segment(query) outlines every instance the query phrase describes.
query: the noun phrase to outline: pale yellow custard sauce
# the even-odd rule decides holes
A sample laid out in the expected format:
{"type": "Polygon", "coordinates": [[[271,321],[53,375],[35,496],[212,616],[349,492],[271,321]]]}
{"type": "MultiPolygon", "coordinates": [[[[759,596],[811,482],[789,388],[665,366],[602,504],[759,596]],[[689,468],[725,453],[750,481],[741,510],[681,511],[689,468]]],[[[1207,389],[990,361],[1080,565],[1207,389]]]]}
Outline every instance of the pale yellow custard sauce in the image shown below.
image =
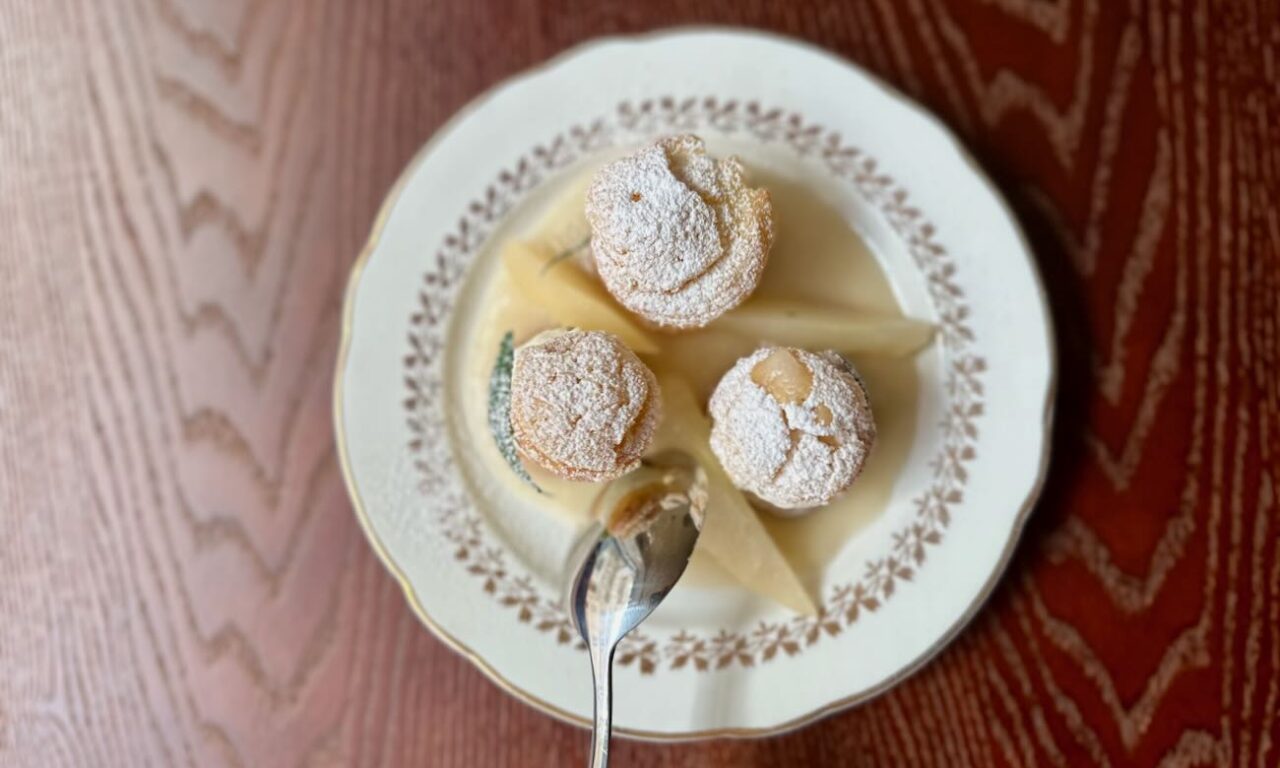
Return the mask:
{"type": "MultiPolygon", "coordinates": [[[[466,420],[473,428],[484,429],[489,379],[502,336],[512,330],[517,345],[543,330],[563,324],[515,282],[534,283],[557,270],[578,270],[564,275],[593,297],[587,301],[570,292],[565,301],[608,302],[611,311],[630,318],[635,334],[619,334],[663,380],[684,379],[692,390],[698,408],[702,409],[718,381],[736,360],[768,341],[795,342],[770,336],[777,324],[751,317],[751,307],[795,306],[797,317],[819,307],[855,314],[869,325],[899,322],[904,317],[888,280],[871,252],[838,211],[798,182],[752,168],[751,184],[770,190],[776,238],[761,285],[740,314],[719,319],[703,330],[669,333],[649,329],[614,303],[591,272],[583,200],[592,171],[583,172],[549,208],[549,214],[516,240],[536,245],[545,254],[573,252],[569,258],[512,276],[512,269],[499,269],[479,294],[475,329],[462,355],[469,384],[464,387],[466,420]]],[[[881,514],[890,497],[894,481],[911,451],[920,386],[914,354],[845,351],[866,382],[877,426],[878,440],[859,478],[847,493],[821,509],[787,520],[762,511],[757,515],[810,598],[816,599],[824,568],[850,538],[881,514]]],[[[524,494],[551,515],[583,522],[601,486],[561,480],[525,463],[544,495],[525,488],[524,494]]],[[[770,579],[767,557],[754,575],[736,564],[728,569],[700,545],[681,585],[699,587],[720,587],[770,579]],[[730,575],[745,570],[746,578],[730,575]]],[[[677,408],[668,407],[652,450],[676,447],[695,453],[687,443],[691,438],[677,408]]],[[[486,468],[519,483],[496,450],[484,452],[486,468]]],[[[733,533],[745,541],[761,529],[748,526],[733,533]]],[[[840,330],[818,327],[816,338],[826,339],[840,330]]],[[[715,515],[714,483],[708,515],[715,515]]],[[[807,608],[782,599],[798,611],[807,608]]],[[[699,460],[715,459],[705,450],[699,460]]],[[[719,560],[733,556],[721,550],[719,560]]],[[[500,251],[512,243],[497,243],[500,251]]],[[[765,594],[758,584],[747,585],[765,594]]]]}

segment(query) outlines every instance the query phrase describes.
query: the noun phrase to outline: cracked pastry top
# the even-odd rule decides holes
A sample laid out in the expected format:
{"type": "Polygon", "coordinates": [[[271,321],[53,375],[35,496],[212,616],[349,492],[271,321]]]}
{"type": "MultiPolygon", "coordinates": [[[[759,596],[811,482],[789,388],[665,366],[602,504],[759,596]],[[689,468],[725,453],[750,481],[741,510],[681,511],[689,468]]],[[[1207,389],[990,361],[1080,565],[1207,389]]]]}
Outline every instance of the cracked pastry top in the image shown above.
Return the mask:
{"type": "Polygon", "coordinates": [[[661,412],[661,397],[654,374],[614,335],[600,331],[556,330],[540,333],[515,350],[512,372],[510,418],[515,445],[524,457],[556,475],[569,480],[598,482],[614,479],[636,468],[651,442],[661,412]]]}
{"type": "Polygon", "coordinates": [[[744,301],[758,286],[774,238],[768,191],[746,186],[743,166],[735,156],[717,160],[706,153],[703,141],[692,134],[665,137],[602,168],[593,179],[586,196],[586,216],[591,229],[591,245],[597,271],[608,292],[622,305],[655,326],[675,329],[700,328],[744,301]]]}
{"type": "Polygon", "coordinates": [[[876,429],[864,384],[850,364],[834,352],[815,353],[790,347],[764,347],[738,361],[719,382],[709,402],[713,423],[710,446],[735,484],[787,515],[831,502],[855,481],[875,441],[876,429]]]}

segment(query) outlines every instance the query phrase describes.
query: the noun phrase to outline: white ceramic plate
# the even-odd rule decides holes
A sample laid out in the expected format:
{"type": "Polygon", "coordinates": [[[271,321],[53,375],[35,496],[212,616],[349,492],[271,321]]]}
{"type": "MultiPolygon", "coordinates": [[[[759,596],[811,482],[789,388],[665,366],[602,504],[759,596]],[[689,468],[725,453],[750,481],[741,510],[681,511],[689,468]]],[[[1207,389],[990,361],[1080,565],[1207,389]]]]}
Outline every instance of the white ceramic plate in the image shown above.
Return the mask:
{"type": "Polygon", "coordinates": [[[424,623],[509,692],[557,717],[585,724],[592,702],[587,657],[572,641],[560,599],[560,568],[576,532],[486,481],[476,437],[463,427],[458,357],[470,338],[475,299],[494,268],[492,243],[529,220],[576,169],[604,153],[667,133],[690,131],[732,148],[748,162],[802,179],[843,212],[871,247],[908,314],[938,323],[940,340],[917,360],[921,386],[914,441],[885,511],[844,545],[821,579],[822,615],[801,618],[741,590],[680,588],[618,652],[615,722],[621,732],[650,739],[767,734],[790,728],[888,689],[939,651],[977,611],[1008,559],[1045,474],[1055,364],[1044,295],[1026,245],[1005,205],[956,141],[936,120],[849,63],[802,44],[752,32],[693,30],[590,43],[486,94],[452,119],[413,160],[389,196],[350,280],[335,395],[336,432],[347,483],[363,529],[424,623]]]}

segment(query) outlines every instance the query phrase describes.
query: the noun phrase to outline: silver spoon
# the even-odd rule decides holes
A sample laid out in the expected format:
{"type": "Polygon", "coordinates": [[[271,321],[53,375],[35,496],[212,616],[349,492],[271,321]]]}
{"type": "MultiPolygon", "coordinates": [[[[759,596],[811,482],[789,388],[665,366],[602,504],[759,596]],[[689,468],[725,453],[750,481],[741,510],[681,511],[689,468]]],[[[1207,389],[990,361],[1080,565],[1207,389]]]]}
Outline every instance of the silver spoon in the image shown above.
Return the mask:
{"type": "Polygon", "coordinates": [[[699,534],[706,503],[706,475],[689,456],[673,450],[646,461],[642,467],[607,486],[592,506],[597,520],[603,521],[582,546],[581,562],[570,584],[569,599],[572,618],[589,651],[594,681],[594,725],[590,766],[604,768],[608,765],[612,703],[611,676],[614,651],[618,642],[656,609],[684,572],[699,534]]]}

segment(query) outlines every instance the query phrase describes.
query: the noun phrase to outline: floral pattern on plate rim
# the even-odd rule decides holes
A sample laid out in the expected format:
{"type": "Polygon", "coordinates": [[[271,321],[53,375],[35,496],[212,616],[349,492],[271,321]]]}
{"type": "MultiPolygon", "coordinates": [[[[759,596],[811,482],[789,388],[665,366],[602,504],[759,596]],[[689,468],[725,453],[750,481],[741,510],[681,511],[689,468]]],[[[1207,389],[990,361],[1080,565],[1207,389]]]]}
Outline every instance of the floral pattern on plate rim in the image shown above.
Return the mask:
{"type": "Polygon", "coordinates": [[[968,321],[970,311],[956,277],[956,267],[947,251],[934,239],[935,229],[909,201],[908,194],[866,152],[845,144],[839,134],[783,110],[735,100],[665,97],[620,104],[612,115],[572,127],[545,144],[533,147],[488,185],[483,196],[470,202],[435,254],[418,293],[418,306],[409,319],[408,350],[403,360],[409,447],[421,478],[419,489],[433,498],[438,527],[454,548],[453,558],[482,583],[483,591],[511,610],[517,619],[554,638],[556,643],[580,645],[560,598],[547,595],[508,562],[508,552],[487,537],[484,523],[457,477],[453,456],[447,444],[441,401],[445,323],[466,268],[497,222],[527,193],[549,176],[601,149],[644,141],[665,133],[712,129],[725,135],[742,135],[762,143],[782,143],[803,158],[819,160],[835,177],[850,183],[904,241],[917,268],[923,273],[938,321],[944,356],[946,406],[940,425],[943,445],[931,461],[932,483],[914,499],[912,520],[892,534],[889,552],[868,562],[860,579],[831,587],[817,614],[761,623],[748,631],[701,635],[684,630],[663,639],[635,630],[621,642],[615,658],[623,666],[635,665],[642,674],[690,668],[700,671],[766,663],[781,655],[794,656],[828,636],[839,635],[869,612],[874,612],[925,564],[930,547],[941,545],[955,507],[961,503],[968,476],[966,466],[976,457],[977,424],[983,412],[984,358],[969,351],[975,337],[968,321]]]}

